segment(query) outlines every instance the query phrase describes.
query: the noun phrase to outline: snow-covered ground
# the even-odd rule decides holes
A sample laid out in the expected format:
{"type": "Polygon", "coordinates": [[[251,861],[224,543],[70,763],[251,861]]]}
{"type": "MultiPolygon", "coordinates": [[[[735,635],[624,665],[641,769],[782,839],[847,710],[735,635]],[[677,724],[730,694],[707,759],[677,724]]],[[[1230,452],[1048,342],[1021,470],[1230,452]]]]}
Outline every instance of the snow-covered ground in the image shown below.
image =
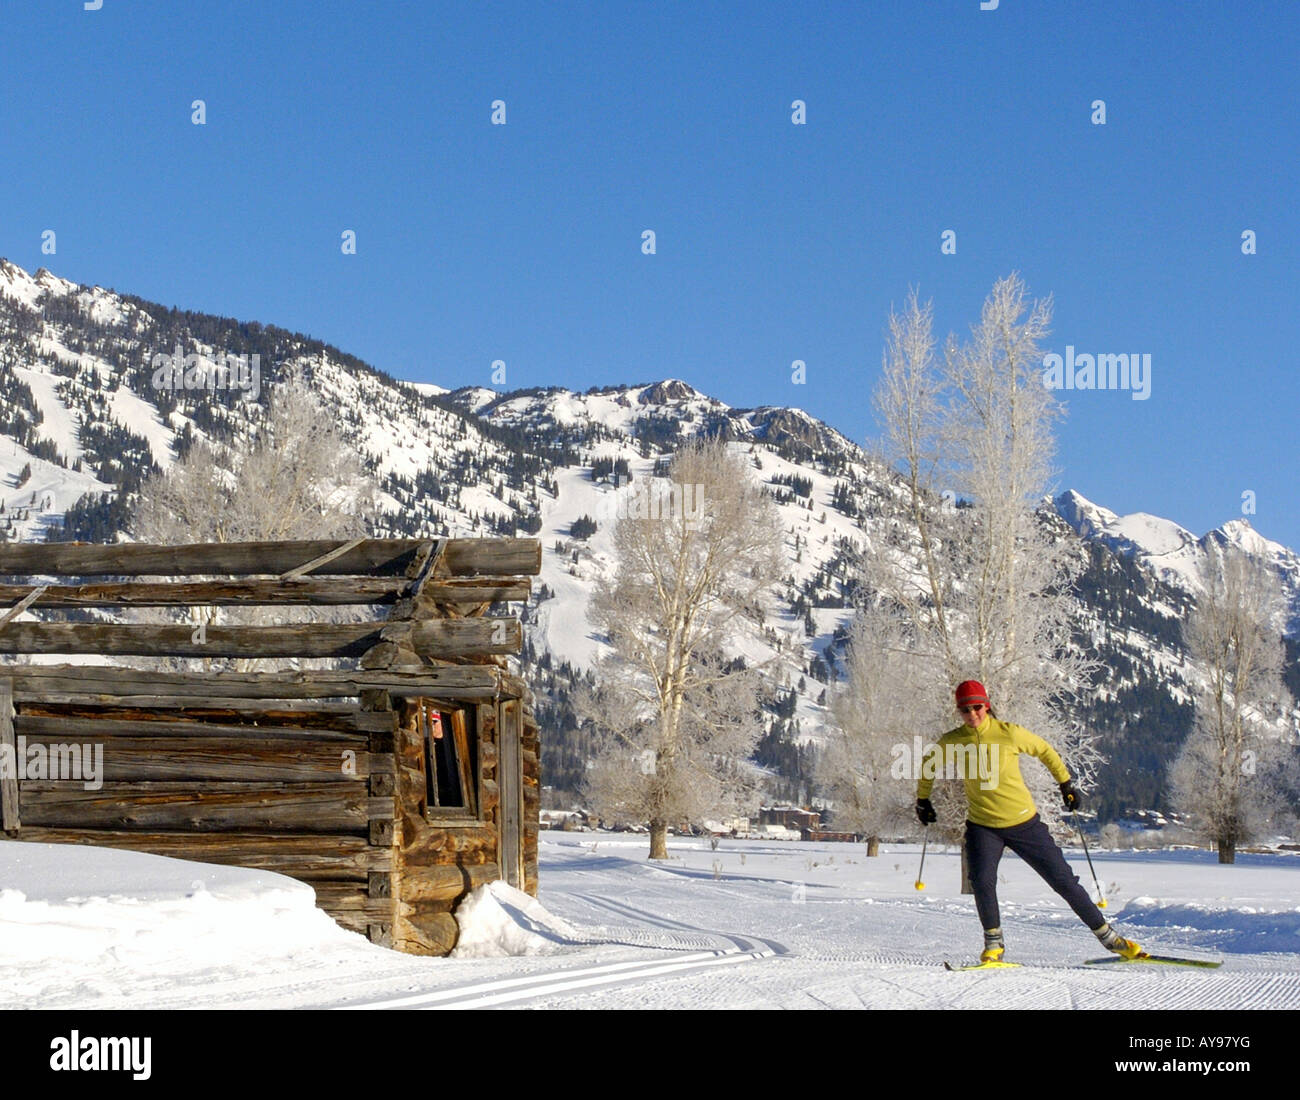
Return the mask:
{"type": "MultiPolygon", "coordinates": [[[[1001,891],[1009,956],[1025,964],[1021,969],[950,975],[940,960],[969,958],[980,946],[972,900],[957,893],[958,854],[930,849],[923,892],[916,891],[917,847],[887,846],[870,861],[861,846],[823,843],[675,840],[666,863],[648,863],[646,837],[599,833],[543,833],[540,904],[500,884],[478,892],[464,921],[462,958],[415,958],[379,948],[340,928],[314,907],[310,888],[275,874],[76,846],[0,843],[0,1007],[117,1008],[241,1007],[888,1008],[1300,1008],[1300,856],[1240,855],[1238,865],[1221,868],[1208,853],[1191,851],[1094,853],[1114,921],[1148,948],[1225,960],[1217,971],[1143,966],[1091,968],[1079,964],[1102,953],[1091,935],[1015,856],[1003,860],[1001,891]]],[[[1084,880],[1090,881],[1080,853],[1071,854],[1084,880]]]]}

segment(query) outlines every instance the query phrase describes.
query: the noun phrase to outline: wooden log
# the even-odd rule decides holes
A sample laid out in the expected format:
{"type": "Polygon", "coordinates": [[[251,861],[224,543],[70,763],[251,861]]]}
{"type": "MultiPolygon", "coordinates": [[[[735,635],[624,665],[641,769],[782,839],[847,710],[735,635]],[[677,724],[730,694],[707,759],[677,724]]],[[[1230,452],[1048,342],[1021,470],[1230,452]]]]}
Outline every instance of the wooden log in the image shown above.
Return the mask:
{"type": "Polygon", "coordinates": [[[0,630],[0,652],[19,654],[38,653],[210,657],[240,656],[246,657],[300,656],[323,657],[358,656],[379,639],[380,623],[354,624],[301,624],[290,626],[265,626],[207,627],[201,640],[196,640],[194,628],[185,625],[74,623],[13,623],[0,630]]]}
{"type": "Polygon", "coordinates": [[[373,820],[393,816],[393,799],[370,798],[364,784],[304,784],[291,787],[239,782],[142,782],[107,783],[96,791],[86,791],[77,783],[26,780],[22,785],[23,818],[27,824],[60,828],[89,829],[140,829],[154,832],[183,830],[244,832],[268,830],[298,833],[368,833],[373,820]]]}
{"type": "MultiPolygon", "coordinates": [[[[283,575],[346,544],[348,539],[213,543],[161,546],[147,544],[17,543],[0,546],[0,576],[106,576],[283,575]]],[[[488,538],[447,540],[440,567],[451,576],[537,575],[540,571],[541,545],[537,539],[488,538]]],[[[426,539],[367,539],[348,552],[318,567],[318,575],[353,575],[402,576],[426,539]]]]}
{"type": "Polygon", "coordinates": [[[358,693],[358,704],[362,712],[385,713],[394,713],[392,697],[387,690],[363,690],[358,693]]]}
{"type": "Polygon", "coordinates": [[[98,723],[126,722],[138,724],[140,735],[156,732],[164,736],[190,735],[203,736],[211,729],[219,735],[258,737],[264,735],[327,740],[365,740],[376,734],[391,734],[395,720],[394,714],[362,712],[354,705],[285,711],[268,709],[266,702],[250,701],[237,709],[229,704],[242,701],[225,701],[219,709],[204,708],[187,699],[179,707],[149,708],[75,703],[23,702],[15,720],[20,723],[49,719],[65,722],[84,719],[98,723]]]}
{"type": "Polygon", "coordinates": [[[319,570],[329,563],[342,557],[359,546],[366,540],[362,537],[358,537],[340,545],[314,559],[293,568],[284,573],[279,579],[284,580],[296,579],[319,570]]]}
{"type": "Polygon", "coordinates": [[[388,669],[399,664],[406,666],[408,662],[402,661],[403,654],[398,645],[392,642],[382,641],[373,646],[362,655],[359,662],[361,669],[368,671],[388,669]]]}
{"type": "MultiPolygon", "coordinates": [[[[226,580],[162,583],[140,582],[108,582],[74,585],[51,585],[32,603],[35,608],[72,608],[283,605],[291,606],[389,605],[401,598],[410,584],[401,578],[368,577],[226,580]]],[[[18,598],[29,586],[0,584],[0,604],[18,598]]]]}
{"type": "Polygon", "coordinates": [[[437,575],[446,573],[444,554],[448,540],[444,538],[433,542],[427,542],[420,549],[405,574],[411,583],[407,596],[390,611],[390,619],[396,620],[412,618],[416,612],[416,605],[421,599],[424,589],[437,575]]]}
{"type": "Polygon", "coordinates": [[[411,593],[396,601],[389,612],[389,620],[427,620],[448,617],[477,617],[482,615],[491,604],[502,602],[527,601],[531,594],[531,583],[527,577],[505,578],[485,578],[428,578],[412,586],[411,593]]]}
{"type": "MultiPolygon", "coordinates": [[[[393,605],[404,599],[412,583],[402,578],[372,577],[341,577],[337,578],[261,579],[158,583],[148,582],[109,582],[75,585],[50,585],[29,605],[41,609],[77,609],[119,607],[142,608],[202,606],[312,606],[393,605]]],[[[532,588],[527,578],[463,578],[430,582],[425,589],[427,601],[463,605],[529,600],[532,588]]],[[[0,605],[21,599],[33,590],[27,585],[0,584],[0,605]]]]}
{"type": "Polygon", "coordinates": [[[395,755],[397,762],[398,781],[401,788],[414,794],[423,794],[426,786],[426,779],[422,764],[422,752],[417,748],[413,749],[410,740],[405,738],[399,742],[399,750],[395,755]]]}
{"type": "MultiPolygon", "coordinates": [[[[443,659],[455,656],[516,653],[522,648],[522,625],[518,620],[505,618],[480,618],[472,619],[418,621],[407,624],[396,624],[389,629],[396,631],[404,627],[409,633],[409,646],[422,656],[443,659]]],[[[0,633],[0,645],[4,637],[0,633]]]]}
{"type": "Polygon", "coordinates": [[[19,787],[17,777],[17,750],[15,738],[12,686],[10,680],[0,680],[0,765],[4,766],[0,774],[0,829],[7,833],[15,831],[20,827],[19,787]]]}
{"type": "MultiPolygon", "coordinates": [[[[416,671],[430,663],[412,648],[404,645],[398,647],[397,651],[384,663],[383,667],[391,671],[416,671]]],[[[361,664],[363,668],[368,666],[365,658],[363,658],[361,664]]],[[[369,667],[381,667],[373,665],[369,667]]]]}
{"type": "Polygon", "coordinates": [[[501,877],[497,864],[492,861],[474,865],[444,865],[405,867],[397,876],[397,887],[400,898],[404,901],[415,903],[436,902],[451,905],[464,895],[481,885],[495,881],[501,877]]]}
{"type": "Polygon", "coordinates": [[[453,538],[446,541],[438,569],[440,574],[454,576],[535,576],[541,572],[541,540],[526,538],[453,538]]]}
{"type": "Polygon", "coordinates": [[[243,700],[219,696],[214,706],[204,706],[194,697],[94,693],[24,692],[14,695],[20,714],[44,714],[55,716],[68,713],[92,718],[101,714],[110,717],[148,712],[160,721],[185,720],[243,722],[266,722],[287,727],[342,731],[363,731],[370,728],[349,722],[348,717],[361,714],[357,704],[322,704],[314,706],[303,700],[243,700]]]}
{"type": "Polygon", "coordinates": [[[35,603],[48,589],[49,585],[40,585],[33,588],[29,588],[23,593],[23,586],[16,586],[21,594],[17,598],[17,602],[4,610],[3,614],[0,614],[0,628],[6,624],[35,603]]]}
{"type": "Polygon", "coordinates": [[[525,602],[531,597],[531,583],[527,577],[476,577],[478,578],[428,580],[421,591],[422,599],[432,603],[463,604],[510,602],[525,602]]]}
{"type": "Polygon", "coordinates": [[[411,581],[414,589],[418,589],[420,585],[432,575],[441,563],[442,552],[445,547],[447,540],[443,538],[434,540],[425,540],[418,548],[405,572],[405,577],[411,581]]]}
{"type": "Polygon", "coordinates": [[[476,816],[471,816],[462,808],[443,808],[436,807],[427,810],[421,821],[428,829],[455,831],[459,832],[470,831],[491,827],[489,820],[476,816]]]}
{"type": "Polygon", "coordinates": [[[398,900],[391,897],[383,898],[371,898],[365,888],[356,883],[300,878],[315,891],[318,906],[330,913],[345,912],[352,914],[364,914],[369,921],[388,922],[393,920],[395,912],[399,907],[405,909],[398,900]]]}
{"type": "Polygon", "coordinates": [[[393,928],[393,943],[398,950],[413,954],[444,956],[454,950],[459,934],[459,928],[453,916],[445,911],[420,908],[409,917],[400,917],[393,928]]]}
{"type": "MultiPolygon", "coordinates": [[[[178,739],[118,737],[94,741],[96,781],[106,783],[153,781],[225,781],[271,783],[365,783],[373,773],[393,770],[392,755],[372,754],[363,747],[306,744],[279,740],[253,746],[242,743],[201,741],[197,742],[178,739]]],[[[26,749],[30,753],[34,745],[60,745],[60,751],[49,750],[51,765],[56,756],[70,758],[74,751],[81,764],[80,775],[86,775],[85,751],[92,742],[75,742],[70,745],[57,734],[27,738],[26,749]]]]}
{"type": "Polygon", "coordinates": [[[226,705],[227,698],[281,700],[356,697],[363,691],[383,690],[394,696],[441,695],[461,699],[487,699],[516,696],[525,689],[523,681],[491,666],[469,665],[430,667],[418,672],[319,670],[249,673],[220,672],[204,674],[143,671],[115,666],[61,664],[57,665],[15,665],[3,671],[12,679],[16,698],[48,691],[84,694],[159,696],[196,698],[213,706],[226,705]]]}
{"type": "Polygon", "coordinates": [[[516,619],[473,619],[414,623],[316,623],[275,626],[208,626],[203,637],[196,640],[194,628],[187,625],[72,623],[11,623],[0,629],[0,652],[18,654],[36,653],[208,657],[359,657],[380,641],[391,631],[409,632],[412,647],[421,655],[437,659],[480,653],[517,653],[522,641],[522,628],[516,619]]]}
{"type": "MultiPolygon", "coordinates": [[[[92,740],[115,744],[118,738],[158,738],[171,743],[181,743],[188,738],[209,741],[218,739],[244,751],[256,751],[259,746],[272,747],[272,743],[306,745],[328,743],[334,753],[350,748],[364,752],[369,749],[370,734],[366,732],[278,726],[246,725],[153,718],[153,712],[137,712],[138,717],[126,719],[67,715],[31,714],[25,711],[15,718],[15,731],[29,740],[92,740]]],[[[221,751],[209,744],[205,751],[221,751]]],[[[192,747],[198,750],[203,747],[197,744],[192,747]]]]}
{"type": "Polygon", "coordinates": [[[407,837],[403,849],[404,867],[429,866],[443,864],[478,864],[497,861],[497,836],[490,822],[484,821],[471,826],[440,826],[434,822],[425,823],[415,836],[407,837]]]}
{"type": "Polygon", "coordinates": [[[68,843],[135,850],[211,864],[233,865],[274,871],[294,876],[366,882],[371,872],[392,872],[393,850],[371,846],[355,835],[161,832],[48,828],[24,825],[20,839],[32,843],[68,843]]]}

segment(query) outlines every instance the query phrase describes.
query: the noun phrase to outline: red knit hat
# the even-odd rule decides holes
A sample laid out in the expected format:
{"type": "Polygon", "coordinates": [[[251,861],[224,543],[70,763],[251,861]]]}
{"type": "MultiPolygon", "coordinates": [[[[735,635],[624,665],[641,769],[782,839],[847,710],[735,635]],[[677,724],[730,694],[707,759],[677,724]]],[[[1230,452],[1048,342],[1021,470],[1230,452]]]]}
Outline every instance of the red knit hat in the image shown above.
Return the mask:
{"type": "Polygon", "coordinates": [[[974,703],[983,703],[986,707],[990,705],[988,696],[984,687],[979,681],[969,680],[961,683],[956,690],[956,703],[958,707],[974,703]]]}

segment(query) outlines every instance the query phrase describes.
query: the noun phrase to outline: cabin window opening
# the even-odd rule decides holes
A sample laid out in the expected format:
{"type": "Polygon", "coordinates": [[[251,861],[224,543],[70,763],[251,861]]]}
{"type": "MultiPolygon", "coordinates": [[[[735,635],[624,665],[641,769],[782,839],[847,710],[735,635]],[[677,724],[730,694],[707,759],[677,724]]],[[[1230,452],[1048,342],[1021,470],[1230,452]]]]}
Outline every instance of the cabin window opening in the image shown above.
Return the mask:
{"type": "Polygon", "coordinates": [[[413,715],[421,743],[425,777],[425,812],[437,816],[445,816],[450,811],[469,816],[477,816],[477,737],[468,711],[463,709],[448,710],[422,700],[415,704],[413,715]]]}

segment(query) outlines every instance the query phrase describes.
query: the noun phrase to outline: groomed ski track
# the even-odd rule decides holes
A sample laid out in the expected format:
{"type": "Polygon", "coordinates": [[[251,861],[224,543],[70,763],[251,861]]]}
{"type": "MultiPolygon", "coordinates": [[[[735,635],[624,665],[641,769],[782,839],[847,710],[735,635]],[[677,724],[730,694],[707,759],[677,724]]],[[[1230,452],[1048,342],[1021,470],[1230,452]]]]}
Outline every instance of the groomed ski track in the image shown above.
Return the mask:
{"type": "Polygon", "coordinates": [[[549,910],[583,932],[580,939],[555,937],[555,953],[522,959],[443,960],[437,977],[381,995],[337,995],[319,1006],[364,1009],[426,1009],[518,1007],[557,1009],[738,1009],[742,1008],[921,1009],[1226,1009],[1300,1008],[1300,955],[1279,952],[1224,954],[1192,929],[1166,932],[1152,946],[1226,959],[1218,971],[1171,967],[1099,968],[1082,965],[1097,953],[1096,942],[1064,907],[1034,889],[1026,868],[1007,862],[1003,898],[1027,897],[1023,903],[1004,901],[1004,925],[1019,968],[953,973],[943,970],[942,959],[960,960],[979,943],[971,899],[937,893],[945,872],[937,860],[926,895],[866,896],[815,881],[828,864],[865,863],[861,847],[822,845],[810,854],[786,844],[735,844],[715,852],[705,842],[681,840],[664,864],[647,861],[644,838],[610,840],[608,834],[571,834],[544,839],[542,900],[549,910]],[[808,882],[782,879],[802,859],[808,882]]]}
{"type": "MultiPolygon", "coordinates": [[[[612,898],[584,895],[581,900],[591,906],[666,932],[659,938],[634,925],[627,930],[628,939],[647,938],[647,949],[657,957],[561,969],[529,977],[489,981],[442,990],[350,1006],[367,1009],[410,1008],[481,1008],[523,1004],[534,1000],[576,995],[601,987],[626,987],[639,985],[659,978],[760,960],[787,953],[786,947],[773,941],[699,929],[661,915],[634,908],[612,898]],[[658,957],[664,946],[679,953],[665,957],[658,957]],[[711,942],[726,945],[693,950],[711,942]]],[[[597,940],[590,946],[607,946],[610,941],[597,940]]]]}

